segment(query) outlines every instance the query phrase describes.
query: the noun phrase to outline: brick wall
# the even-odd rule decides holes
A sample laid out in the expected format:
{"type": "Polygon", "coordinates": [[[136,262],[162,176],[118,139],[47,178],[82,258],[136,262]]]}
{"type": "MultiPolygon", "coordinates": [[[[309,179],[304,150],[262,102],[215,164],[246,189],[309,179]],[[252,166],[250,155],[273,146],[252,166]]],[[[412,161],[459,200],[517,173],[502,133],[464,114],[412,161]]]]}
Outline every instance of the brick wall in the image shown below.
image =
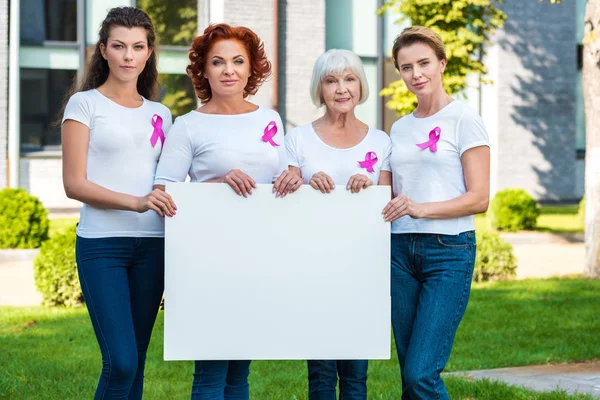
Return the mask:
{"type": "Polygon", "coordinates": [[[321,116],[323,111],[316,108],[310,98],[309,89],[313,66],[316,60],[325,50],[325,0],[311,0],[299,1],[289,0],[281,5],[283,18],[280,18],[280,25],[285,24],[284,36],[280,42],[280,51],[282,59],[284,85],[282,89],[285,97],[285,116],[287,124],[287,129],[308,123],[321,116]]]}
{"type": "Polygon", "coordinates": [[[276,17],[272,0],[225,0],[224,7],[225,22],[235,25],[244,25],[256,32],[264,42],[267,56],[273,64],[279,64],[278,77],[274,76],[262,86],[252,101],[262,106],[273,107],[275,93],[278,97],[278,108],[282,117],[286,122],[286,129],[307,123],[319,117],[322,112],[314,107],[310,99],[309,88],[313,65],[317,57],[325,51],[325,2],[321,0],[293,1],[280,0],[278,13],[276,17]],[[277,59],[275,59],[275,18],[278,18],[278,30],[277,59]],[[276,78],[278,85],[274,85],[276,78]]]}
{"type": "Polygon", "coordinates": [[[577,198],[575,159],[575,126],[576,116],[575,103],[576,73],[575,2],[569,1],[553,5],[536,1],[506,0],[503,8],[508,17],[504,29],[498,32],[497,39],[498,50],[496,79],[497,101],[497,190],[508,187],[522,187],[539,200],[565,200],[577,198]]]}
{"type": "Polygon", "coordinates": [[[50,158],[21,158],[20,163],[20,169],[19,186],[27,191],[31,194],[38,197],[45,207],[51,209],[75,209],[81,206],[81,202],[67,198],[64,191],[62,177],[62,159],[58,157],[50,158]]]}
{"type": "MultiPolygon", "coordinates": [[[[275,20],[273,2],[262,0],[224,0],[224,12],[225,22],[232,25],[240,25],[245,26],[253,30],[261,39],[264,42],[267,58],[275,65],[274,54],[274,41],[275,33],[274,24],[275,20]]],[[[272,77],[262,85],[257,94],[249,100],[264,107],[273,108],[273,98],[274,82],[272,77]]]]}

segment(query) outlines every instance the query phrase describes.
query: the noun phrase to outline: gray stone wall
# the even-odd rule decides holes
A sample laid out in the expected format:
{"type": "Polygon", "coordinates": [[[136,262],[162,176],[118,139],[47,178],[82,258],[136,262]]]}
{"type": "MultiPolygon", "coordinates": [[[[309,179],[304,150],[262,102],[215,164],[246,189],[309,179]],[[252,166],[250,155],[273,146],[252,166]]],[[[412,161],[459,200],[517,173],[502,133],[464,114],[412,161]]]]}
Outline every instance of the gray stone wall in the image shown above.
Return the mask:
{"type": "Polygon", "coordinates": [[[498,32],[496,43],[499,47],[497,62],[497,93],[498,97],[497,124],[498,139],[497,146],[497,189],[512,187],[522,187],[539,200],[568,200],[577,198],[575,159],[575,126],[576,116],[575,101],[577,44],[575,34],[575,1],[568,1],[553,5],[536,1],[506,0],[503,7],[508,17],[504,29],[498,32]]]}
{"type": "MultiPolygon", "coordinates": [[[[275,13],[272,1],[258,0],[224,0],[224,14],[225,22],[232,25],[240,25],[245,26],[253,30],[261,39],[264,43],[267,57],[274,65],[276,61],[274,59],[275,54],[274,47],[275,31],[274,27],[275,21],[275,13]]],[[[263,84],[256,95],[250,98],[251,101],[264,107],[273,108],[273,100],[274,82],[275,76],[273,76],[263,84]]]]}
{"type": "Polygon", "coordinates": [[[255,31],[263,41],[268,58],[274,65],[278,65],[276,74],[261,87],[258,94],[250,100],[262,106],[271,107],[276,105],[286,124],[286,131],[293,127],[307,123],[319,117],[321,113],[310,101],[309,88],[313,65],[317,57],[325,51],[325,2],[321,0],[296,1],[280,0],[276,16],[273,1],[261,0],[225,0],[224,7],[225,22],[235,25],[244,25],[255,31]],[[275,43],[278,30],[277,45],[275,43]],[[276,18],[278,25],[275,30],[276,18]],[[277,104],[274,103],[277,95],[277,104]]]}
{"type": "Polygon", "coordinates": [[[317,109],[312,103],[310,98],[309,89],[313,66],[316,60],[325,50],[325,0],[307,0],[301,1],[289,0],[280,2],[280,24],[286,24],[279,42],[281,66],[283,77],[282,85],[279,96],[285,98],[285,121],[288,129],[308,123],[322,115],[322,110],[317,109]]]}
{"type": "Polygon", "coordinates": [[[8,29],[9,15],[8,0],[0,0],[0,190],[8,185],[8,161],[7,157],[8,147],[8,56],[8,38],[9,34],[8,29]]]}

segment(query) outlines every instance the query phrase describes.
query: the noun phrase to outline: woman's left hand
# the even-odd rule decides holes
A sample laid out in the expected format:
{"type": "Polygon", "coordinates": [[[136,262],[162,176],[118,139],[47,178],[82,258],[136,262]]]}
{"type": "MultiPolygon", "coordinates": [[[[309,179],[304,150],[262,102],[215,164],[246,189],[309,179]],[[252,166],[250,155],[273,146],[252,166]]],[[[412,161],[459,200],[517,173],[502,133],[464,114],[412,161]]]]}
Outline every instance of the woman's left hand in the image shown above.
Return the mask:
{"type": "Polygon", "coordinates": [[[365,189],[370,186],[373,185],[373,181],[363,174],[356,174],[351,176],[346,186],[346,190],[351,190],[351,193],[359,193],[361,189],[365,189]]]}
{"type": "Polygon", "coordinates": [[[298,189],[302,184],[302,178],[296,174],[288,170],[284,170],[273,184],[273,193],[276,193],[276,197],[285,197],[288,193],[292,193],[298,189]]]}
{"type": "Polygon", "coordinates": [[[382,213],[386,222],[392,222],[403,216],[407,215],[415,219],[423,218],[423,205],[415,202],[405,195],[399,195],[393,199],[387,204],[382,213]]]}

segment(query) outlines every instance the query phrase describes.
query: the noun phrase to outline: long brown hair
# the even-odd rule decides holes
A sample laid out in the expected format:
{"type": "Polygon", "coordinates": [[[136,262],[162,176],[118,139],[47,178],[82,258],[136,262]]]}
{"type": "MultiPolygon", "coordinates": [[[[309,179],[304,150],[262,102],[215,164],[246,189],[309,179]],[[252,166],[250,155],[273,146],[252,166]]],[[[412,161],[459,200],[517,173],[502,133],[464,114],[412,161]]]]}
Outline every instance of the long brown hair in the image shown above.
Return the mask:
{"type": "Polygon", "coordinates": [[[155,29],[151,19],[143,10],[135,7],[115,7],[110,10],[101,25],[98,42],[96,44],[94,53],[86,66],[84,75],[80,85],[75,82],[70,89],[65,97],[65,103],[62,108],[60,114],[60,120],[64,113],[64,109],[69,98],[76,92],[95,89],[105,83],[109,75],[109,69],[108,62],[103,57],[99,46],[103,44],[106,48],[109,35],[111,30],[116,27],[122,27],[131,28],[140,27],[146,29],[148,47],[153,50],[145,65],[144,71],[138,76],[137,85],[138,94],[148,99],[154,100],[157,94],[158,78],[156,47],[156,38],[155,29]]]}

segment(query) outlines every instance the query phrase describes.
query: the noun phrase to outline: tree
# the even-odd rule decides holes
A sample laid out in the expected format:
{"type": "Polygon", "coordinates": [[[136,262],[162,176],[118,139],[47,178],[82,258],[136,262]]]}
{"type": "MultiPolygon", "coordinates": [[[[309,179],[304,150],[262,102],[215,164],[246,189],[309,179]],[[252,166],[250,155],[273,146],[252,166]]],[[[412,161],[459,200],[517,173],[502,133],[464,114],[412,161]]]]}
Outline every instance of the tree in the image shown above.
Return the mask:
{"type": "MultiPolygon", "coordinates": [[[[401,15],[397,23],[401,23],[409,19],[413,25],[426,26],[439,34],[446,45],[448,64],[445,71],[443,85],[447,92],[451,94],[459,93],[465,90],[467,86],[466,74],[473,73],[483,74],[487,71],[481,61],[484,54],[484,44],[488,42],[495,29],[502,27],[507,16],[489,0],[391,0],[380,9],[379,13],[392,12],[401,15]]],[[[412,111],[417,105],[416,97],[409,92],[402,80],[397,80],[381,91],[382,95],[391,97],[385,106],[396,111],[400,115],[405,115],[412,111]]]]}
{"type": "Polygon", "coordinates": [[[586,119],[586,150],[585,181],[585,239],[586,251],[585,266],[586,276],[600,278],[600,0],[587,0],[585,19],[586,35],[584,41],[583,84],[586,119]]]}

